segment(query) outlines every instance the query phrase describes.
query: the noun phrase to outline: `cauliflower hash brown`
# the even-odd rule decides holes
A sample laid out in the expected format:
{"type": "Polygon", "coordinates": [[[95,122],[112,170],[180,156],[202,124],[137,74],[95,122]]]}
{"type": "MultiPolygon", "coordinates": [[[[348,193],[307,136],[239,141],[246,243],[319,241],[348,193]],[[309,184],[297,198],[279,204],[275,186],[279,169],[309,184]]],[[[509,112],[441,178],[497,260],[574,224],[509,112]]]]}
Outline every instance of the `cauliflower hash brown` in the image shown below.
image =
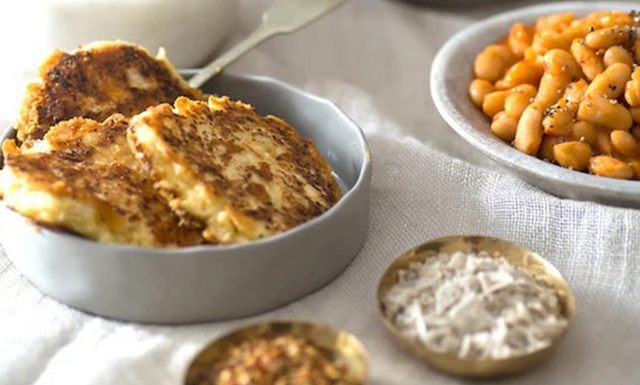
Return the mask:
{"type": "Polygon", "coordinates": [[[163,103],[172,103],[178,96],[186,96],[193,99],[202,99],[202,92],[188,86],[175,69],[162,53],[156,58],[141,46],[119,41],[111,42],[94,42],[70,53],[57,51],[48,56],[39,69],[40,81],[28,85],[27,90],[16,127],[19,141],[42,139],[49,129],[59,122],[76,117],[83,117],[101,122],[116,112],[130,117],[150,107],[163,103]]]}
{"type": "Polygon", "coordinates": [[[92,43],[70,53],[56,51],[48,57],[39,70],[41,80],[28,86],[16,128],[17,138],[3,142],[4,166],[0,171],[0,197],[7,206],[41,225],[70,232],[101,242],[172,248],[206,243],[215,244],[241,243],[268,237],[295,227],[324,213],[340,199],[341,193],[331,168],[310,140],[303,138],[287,123],[276,117],[259,115],[251,106],[222,97],[212,97],[205,101],[203,93],[190,87],[162,54],[155,59],[144,47],[117,41],[92,43]]]}
{"type": "Polygon", "coordinates": [[[154,247],[178,247],[202,243],[200,223],[184,217],[180,218],[170,210],[167,202],[154,187],[142,166],[135,158],[127,143],[126,134],[128,120],[121,115],[114,115],[102,123],[82,118],[75,118],[52,127],[42,140],[27,141],[19,149],[13,139],[3,142],[4,167],[0,172],[0,193],[7,206],[42,225],[65,230],[105,243],[124,243],[154,247]]]}
{"type": "Polygon", "coordinates": [[[169,103],[150,108],[132,119],[128,135],[131,147],[147,165],[159,186],[167,195],[172,208],[185,212],[206,223],[205,238],[212,243],[238,243],[263,238],[289,229],[318,216],[333,206],[340,197],[340,190],[331,169],[310,140],[302,138],[292,127],[277,117],[260,115],[250,106],[224,98],[211,97],[207,103],[180,97],[173,108],[169,103]]]}

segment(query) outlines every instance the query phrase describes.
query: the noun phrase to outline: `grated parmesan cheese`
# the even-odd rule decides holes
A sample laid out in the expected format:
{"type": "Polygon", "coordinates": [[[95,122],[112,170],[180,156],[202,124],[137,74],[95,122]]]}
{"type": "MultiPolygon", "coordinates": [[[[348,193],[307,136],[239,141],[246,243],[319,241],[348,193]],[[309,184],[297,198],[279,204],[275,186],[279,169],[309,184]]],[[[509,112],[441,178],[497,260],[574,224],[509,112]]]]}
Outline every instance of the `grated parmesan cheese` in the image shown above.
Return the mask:
{"type": "Polygon", "coordinates": [[[503,359],[526,354],[548,347],[567,326],[568,322],[561,313],[561,305],[555,291],[546,284],[535,279],[528,271],[515,267],[502,258],[493,258],[486,253],[487,252],[442,254],[419,263],[411,264],[408,269],[398,271],[399,282],[388,291],[383,301],[387,315],[404,336],[418,341],[426,347],[440,353],[452,354],[464,359],[503,359]]]}

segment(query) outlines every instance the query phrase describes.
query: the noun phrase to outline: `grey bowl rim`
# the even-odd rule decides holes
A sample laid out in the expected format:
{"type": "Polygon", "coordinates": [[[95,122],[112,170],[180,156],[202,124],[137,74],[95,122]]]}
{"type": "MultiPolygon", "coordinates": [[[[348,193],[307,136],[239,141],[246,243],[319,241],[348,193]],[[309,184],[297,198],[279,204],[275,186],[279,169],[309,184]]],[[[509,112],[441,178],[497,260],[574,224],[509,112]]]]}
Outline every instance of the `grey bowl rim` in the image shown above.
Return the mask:
{"type": "MultiPolygon", "coordinates": [[[[175,248],[156,248],[143,246],[123,244],[105,244],[59,230],[55,230],[45,227],[39,229],[45,234],[65,238],[72,242],[77,242],[93,247],[102,247],[109,248],[116,252],[126,252],[133,255],[138,251],[168,255],[174,255],[191,254],[205,252],[227,252],[242,249],[248,250],[261,247],[266,244],[278,242],[293,236],[299,232],[311,229],[348,203],[344,203],[357,191],[364,188],[366,176],[371,171],[371,152],[365,134],[357,123],[333,102],[278,79],[268,76],[225,72],[217,76],[246,80],[263,84],[270,84],[281,88],[288,92],[330,108],[334,113],[342,117],[355,132],[359,140],[359,144],[362,151],[363,164],[358,175],[358,179],[348,191],[342,195],[337,203],[321,215],[284,232],[258,240],[242,244],[218,245],[200,245],[175,248]]],[[[9,138],[15,133],[15,122],[11,122],[0,135],[0,143],[9,138]]],[[[191,76],[198,70],[188,69],[179,71],[181,75],[191,76]]],[[[1,199],[0,203],[6,210],[12,210],[1,199]]]]}
{"type": "MultiPolygon", "coordinates": [[[[455,70],[450,66],[453,55],[459,51],[464,43],[480,35],[486,35],[486,31],[496,23],[515,22],[533,17],[560,12],[590,12],[602,10],[617,10],[628,11],[640,8],[640,3],[626,2],[606,2],[600,1],[592,2],[577,2],[545,3],[523,7],[500,13],[472,24],[452,36],[438,51],[433,63],[430,76],[431,94],[437,110],[448,125],[470,144],[485,155],[502,165],[553,183],[579,188],[600,194],[617,194],[618,197],[637,200],[640,193],[640,181],[621,180],[597,176],[586,173],[573,171],[520,152],[493,135],[482,132],[457,112],[457,108],[448,108],[447,104],[455,106],[454,98],[461,96],[445,89],[444,72],[455,70]]],[[[472,63],[468,63],[469,72],[472,70],[472,63]]],[[[539,183],[530,183],[537,187],[539,183]]],[[[503,35],[509,33],[507,28],[503,35]]],[[[483,47],[478,46],[478,51],[483,47]]],[[[466,93],[462,97],[468,97],[466,93]]]]}

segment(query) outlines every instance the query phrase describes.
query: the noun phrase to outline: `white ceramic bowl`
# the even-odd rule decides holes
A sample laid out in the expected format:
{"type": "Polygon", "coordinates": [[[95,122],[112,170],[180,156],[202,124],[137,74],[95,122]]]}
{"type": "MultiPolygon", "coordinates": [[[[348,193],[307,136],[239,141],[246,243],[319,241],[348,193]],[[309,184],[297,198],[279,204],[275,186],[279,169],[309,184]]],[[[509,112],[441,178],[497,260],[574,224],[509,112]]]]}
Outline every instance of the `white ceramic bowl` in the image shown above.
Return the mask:
{"type": "MultiPolygon", "coordinates": [[[[121,245],[105,245],[65,233],[34,227],[23,217],[0,203],[0,242],[17,268],[41,291],[71,306],[96,314],[124,320],[159,323],[180,323],[218,320],[245,316],[266,311],[293,301],[324,286],[346,268],[361,248],[367,233],[371,176],[370,153],[364,136],[360,128],[332,103],[270,78],[222,74],[204,86],[203,91],[225,95],[251,103],[261,113],[279,116],[293,125],[302,136],[311,138],[342,182],[343,196],[335,206],[321,216],[282,234],[244,245],[191,247],[177,250],[161,250],[121,245]]],[[[8,130],[0,140],[11,137],[13,130],[8,130]]]]}
{"type": "Polygon", "coordinates": [[[548,192],[563,197],[580,200],[590,200],[620,206],[640,207],[640,182],[610,179],[573,171],[552,164],[520,152],[493,135],[490,130],[490,121],[471,101],[467,93],[469,85],[472,80],[472,69],[475,56],[485,47],[507,34],[512,24],[516,22],[532,23],[540,16],[563,12],[573,12],[576,17],[581,17],[598,10],[627,10],[640,9],[639,3],[611,2],[564,2],[538,5],[519,9],[497,15],[473,24],[453,36],[439,51],[434,61],[431,72],[431,93],[437,109],[450,126],[463,138],[482,152],[504,166],[511,172],[532,184],[548,192]]]}

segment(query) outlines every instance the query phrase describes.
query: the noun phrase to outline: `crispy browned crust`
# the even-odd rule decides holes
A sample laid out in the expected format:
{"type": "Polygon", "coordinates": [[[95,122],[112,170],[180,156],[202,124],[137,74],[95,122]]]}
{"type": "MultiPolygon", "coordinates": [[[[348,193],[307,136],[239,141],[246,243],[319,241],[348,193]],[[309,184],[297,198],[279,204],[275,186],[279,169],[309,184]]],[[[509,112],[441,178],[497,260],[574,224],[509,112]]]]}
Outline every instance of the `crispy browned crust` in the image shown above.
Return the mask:
{"type": "MultiPolygon", "coordinates": [[[[290,125],[278,118],[259,115],[252,107],[242,103],[231,101],[226,97],[218,99],[211,97],[209,103],[180,98],[175,103],[175,110],[168,104],[150,108],[144,113],[135,117],[130,125],[129,139],[132,147],[148,161],[152,174],[158,168],[137,138],[137,129],[142,125],[152,128],[161,139],[164,148],[161,152],[167,161],[180,165],[183,172],[192,174],[193,179],[205,182],[209,197],[226,203],[234,221],[242,220],[264,224],[268,235],[284,231],[318,216],[327,210],[339,200],[341,193],[330,167],[310,140],[301,137],[290,125]],[[274,200],[267,191],[276,185],[279,189],[278,199],[274,200]],[[305,189],[309,185],[319,193],[319,197],[311,197],[305,189]],[[249,153],[253,159],[248,163],[237,160],[249,153]]],[[[217,241],[213,235],[205,236],[211,242],[217,241]]]]}
{"type": "MultiPolygon", "coordinates": [[[[48,143],[47,152],[55,153],[56,157],[76,162],[81,162],[89,164],[100,163],[110,164],[119,163],[134,169],[142,174],[143,170],[141,163],[137,161],[124,140],[130,119],[120,114],[114,114],[101,123],[91,119],[75,118],[62,122],[50,129],[43,139],[48,143]]],[[[38,152],[34,147],[41,141],[31,140],[23,143],[21,151],[27,153],[38,152]]]]}
{"type": "MultiPolygon", "coordinates": [[[[181,218],[172,212],[167,202],[158,192],[129,148],[126,139],[128,119],[121,115],[115,115],[101,124],[90,119],[75,118],[52,127],[44,139],[51,145],[44,150],[38,147],[39,141],[27,141],[19,149],[12,140],[3,144],[5,167],[11,167],[14,174],[27,178],[33,189],[50,193],[54,196],[68,198],[91,204],[100,214],[101,222],[107,227],[107,231],[120,232],[125,222],[141,222],[149,228],[155,239],[153,243],[146,246],[173,247],[200,244],[204,241],[201,236],[202,225],[191,218],[181,218]]],[[[70,228],[63,223],[40,223],[55,228],[61,228],[82,235],[84,229],[70,228]]]]}
{"type": "Polygon", "coordinates": [[[198,90],[191,88],[179,76],[176,71],[167,60],[154,58],[146,49],[133,44],[122,42],[100,42],[83,47],[72,53],[57,51],[50,55],[40,67],[39,74],[41,81],[28,86],[17,125],[18,139],[22,141],[40,139],[45,135],[51,126],[74,117],[83,117],[102,121],[117,112],[130,117],[151,106],[174,101],[179,95],[197,99],[202,97],[202,93],[198,90]]]}

